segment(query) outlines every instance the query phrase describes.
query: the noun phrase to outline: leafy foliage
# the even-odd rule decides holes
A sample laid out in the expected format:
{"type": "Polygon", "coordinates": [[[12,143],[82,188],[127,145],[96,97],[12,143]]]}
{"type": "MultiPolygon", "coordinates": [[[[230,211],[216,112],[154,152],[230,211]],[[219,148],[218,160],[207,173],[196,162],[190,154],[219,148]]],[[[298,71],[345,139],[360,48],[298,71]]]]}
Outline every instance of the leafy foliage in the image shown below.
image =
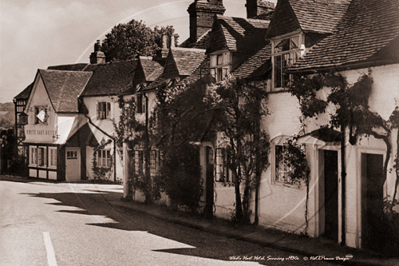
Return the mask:
{"type": "Polygon", "coordinates": [[[114,163],[112,159],[112,155],[110,158],[111,162],[110,161],[110,166],[106,168],[104,167],[100,167],[98,166],[97,157],[97,152],[102,149],[112,141],[113,140],[108,140],[110,141],[103,143],[105,144],[100,144],[93,149],[92,169],[94,177],[94,180],[111,180],[111,176],[113,172],[113,165],[114,163]]]}
{"type": "Polygon", "coordinates": [[[157,105],[150,123],[151,134],[152,138],[151,143],[158,147],[162,155],[160,174],[155,178],[155,182],[170,198],[173,202],[194,212],[198,212],[198,205],[203,192],[198,148],[190,143],[208,138],[213,134],[210,127],[212,119],[212,113],[206,107],[202,100],[204,96],[206,85],[206,81],[202,80],[190,84],[160,88],[157,93],[157,105]]]}
{"type": "Polygon", "coordinates": [[[125,24],[118,24],[112,29],[110,33],[106,34],[106,37],[102,44],[102,51],[105,53],[107,61],[124,60],[134,59],[138,56],[153,56],[159,48],[162,47],[162,35],[166,34],[171,37],[175,37],[175,42],[177,42],[178,35],[174,34],[173,26],[161,27],[156,26],[153,30],[145,25],[145,23],[141,21],[136,21],[134,19],[125,24]]]}
{"type": "Polygon", "coordinates": [[[168,195],[172,202],[193,212],[198,212],[199,204],[203,191],[201,175],[201,171],[198,148],[185,142],[183,145],[175,146],[170,146],[171,150],[163,157],[161,170],[159,174],[155,179],[155,183],[168,195]]]}
{"type": "Polygon", "coordinates": [[[266,105],[268,94],[264,89],[253,86],[243,80],[236,79],[232,77],[228,77],[220,83],[207,86],[206,96],[204,100],[208,105],[210,109],[214,109],[215,131],[224,132],[227,139],[226,147],[227,151],[231,156],[232,162],[229,166],[235,176],[235,189],[236,201],[235,220],[241,222],[248,223],[250,214],[249,205],[251,197],[251,190],[259,185],[260,175],[262,171],[268,167],[269,138],[265,131],[261,130],[260,125],[262,118],[269,113],[266,105]],[[240,184],[244,181],[244,191],[241,199],[240,184]]]}

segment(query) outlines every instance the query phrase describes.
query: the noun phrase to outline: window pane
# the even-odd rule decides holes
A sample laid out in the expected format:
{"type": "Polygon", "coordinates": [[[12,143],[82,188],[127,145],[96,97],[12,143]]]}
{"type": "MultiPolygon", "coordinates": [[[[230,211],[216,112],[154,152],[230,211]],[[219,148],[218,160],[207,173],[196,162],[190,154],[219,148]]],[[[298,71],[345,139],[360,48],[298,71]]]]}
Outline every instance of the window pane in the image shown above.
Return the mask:
{"type": "Polygon", "coordinates": [[[217,56],[215,55],[211,55],[210,58],[210,66],[213,67],[217,65],[217,56]]]}
{"type": "Polygon", "coordinates": [[[280,55],[274,57],[274,87],[277,88],[281,87],[281,76],[282,72],[281,65],[282,64],[281,59],[282,59],[280,55]]]}
{"type": "Polygon", "coordinates": [[[222,65],[223,63],[223,54],[219,54],[221,55],[217,55],[217,63],[218,65],[222,65]]]}

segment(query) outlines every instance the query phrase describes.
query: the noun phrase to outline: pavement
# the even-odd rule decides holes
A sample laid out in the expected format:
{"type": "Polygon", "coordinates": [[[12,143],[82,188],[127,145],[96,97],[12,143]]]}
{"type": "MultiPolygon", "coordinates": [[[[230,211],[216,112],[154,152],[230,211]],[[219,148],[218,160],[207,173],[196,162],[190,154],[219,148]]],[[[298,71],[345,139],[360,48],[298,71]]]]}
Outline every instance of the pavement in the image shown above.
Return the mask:
{"type": "Polygon", "coordinates": [[[148,205],[138,202],[118,200],[111,200],[110,204],[121,207],[144,213],[163,220],[211,233],[227,237],[245,241],[264,246],[291,252],[298,255],[302,255],[305,260],[326,260],[344,265],[370,265],[399,266],[399,250],[397,257],[389,258],[377,253],[370,251],[356,249],[341,245],[331,240],[322,238],[310,238],[303,236],[287,233],[272,229],[268,229],[260,226],[235,224],[229,221],[217,218],[208,219],[185,212],[171,209],[165,206],[157,205],[148,205]]]}

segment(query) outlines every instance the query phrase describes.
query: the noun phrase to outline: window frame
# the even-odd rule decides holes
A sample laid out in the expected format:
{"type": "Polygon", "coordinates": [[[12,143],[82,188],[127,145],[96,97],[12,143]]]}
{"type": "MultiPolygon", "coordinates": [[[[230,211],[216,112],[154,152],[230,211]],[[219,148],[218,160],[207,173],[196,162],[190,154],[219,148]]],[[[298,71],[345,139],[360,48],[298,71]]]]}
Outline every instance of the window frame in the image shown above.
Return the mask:
{"type": "Polygon", "coordinates": [[[273,144],[272,154],[272,180],[272,184],[297,189],[302,189],[305,187],[303,183],[303,181],[295,182],[291,182],[284,177],[282,178],[278,177],[280,176],[279,172],[285,174],[286,176],[289,171],[290,170],[283,169],[285,170],[278,170],[277,167],[278,163],[279,164],[278,160],[277,147],[282,147],[280,148],[284,149],[284,144],[273,144]]]}
{"type": "Polygon", "coordinates": [[[50,147],[52,146],[48,147],[48,168],[53,168],[53,169],[57,168],[57,147],[50,147]]]}
{"type": "Polygon", "coordinates": [[[292,74],[286,74],[284,70],[286,69],[296,62],[303,54],[304,45],[305,41],[305,35],[300,31],[295,32],[280,36],[271,40],[272,48],[272,56],[271,54],[272,62],[272,81],[271,88],[276,91],[287,90],[292,79],[292,74]],[[286,40],[288,41],[288,49],[277,50],[277,46],[281,44],[283,45],[286,40]],[[276,71],[280,71],[279,75],[280,77],[278,80],[276,71]],[[279,57],[280,66],[278,68],[277,61],[279,57]],[[297,44],[292,40],[297,38],[297,44]],[[291,46],[295,44],[296,47],[291,46]],[[279,82],[279,84],[276,83],[279,82]]]}
{"type": "Polygon", "coordinates": [[[104,120],[111,119],[111,102],[109,101],[101,101],[97,102],[96,106],[97,120],[104,120]]]}
{"type": "Polygon", "coordinates": [[[29,146],[29,166],[32,167],[37,167],[37,151],[38,147],[36,146],[29,146]]]}
{"type": "Polygon", "coordinates": [[[96,153],[97,167],[102,168],[111,168],[111,162],[112,158],[111,151],[110,149],[100,149],[96,151],[96,153]]]}
{"type": "Polygon", "coordinates": [[[219,51],[211,54],[210,57],[210,72],[211,76],[215,78],[217,82],[219,82],[223,80],[226,76],[228,76],[231,70],[232,60],[232,53],[228,51],[224,50],[223,51],[219,51]]]}

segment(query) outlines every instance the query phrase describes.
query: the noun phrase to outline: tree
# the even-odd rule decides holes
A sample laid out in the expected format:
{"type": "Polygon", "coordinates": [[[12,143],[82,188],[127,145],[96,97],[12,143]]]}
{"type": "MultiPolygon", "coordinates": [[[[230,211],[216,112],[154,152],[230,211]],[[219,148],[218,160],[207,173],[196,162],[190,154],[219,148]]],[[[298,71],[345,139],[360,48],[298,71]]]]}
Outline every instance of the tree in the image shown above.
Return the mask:
{"type": "Polygon", "coordinates": [[[102,50],[106,56],[106,61],[127,60],[133,59],[139,56],[150,56],[155,55],[156,51],[162,47],[162,35],[164,34],[168,35],[170,40],[172,36],[175,38],[175,42],[177,42],[178,35],[174,33],[173,26],[161,27],[156,26],[153,30],[145,25],[145,22],[133,20],[125,24],[118,24],[112,29],[110,33],[106,34],[106,37],[103,41],[102,46],[102,50]]]}
{"type": "Polygon", "coordinates": [[[161,167],[160,172],[156,179],[156,183],[165,191],[172,201],[172,203],[187,208],[193,212],[197,212],[199,207],[200,198],[203,192],[201,177],[201,172],[198,147],[191,144],[192,142],[210,139],[214,135],[210,127],[213,117],[212,111],[206,109],[203,99],[205,95],[207,80],[205,79],[193,83],[165,88],[160,88],[157,92],[157,105],[154,111],[154,115],[150,127],[151,131],[150,136],[153,136],[151,143],[158,148],[162,154],[161,167]]]}
{"type": "Polygon", "coordinates": [[[270,145],[268,136],[265,131],[261,129],[260,125],[263,117],[269,113],[266,104],[268,96],[267,92],[263,89],[252,85],[244,80],[237,79],[230,77],[218,84],[212,84],[208,86],[205,101],[214,112],[214,125],[216,130],[225,134],[227,141],[226,148],[232,162],[228,165],[235,177],[234,181],[235,189],[235,215],[234,219],[239,222],[249,223],[250,215],[250,201],[253,188],[258,190],[261,172],[269,166],[268,157],[270,145]],[[241,196],[240,187],[243,182],[244,188],[243,194],[241,196]]]}

